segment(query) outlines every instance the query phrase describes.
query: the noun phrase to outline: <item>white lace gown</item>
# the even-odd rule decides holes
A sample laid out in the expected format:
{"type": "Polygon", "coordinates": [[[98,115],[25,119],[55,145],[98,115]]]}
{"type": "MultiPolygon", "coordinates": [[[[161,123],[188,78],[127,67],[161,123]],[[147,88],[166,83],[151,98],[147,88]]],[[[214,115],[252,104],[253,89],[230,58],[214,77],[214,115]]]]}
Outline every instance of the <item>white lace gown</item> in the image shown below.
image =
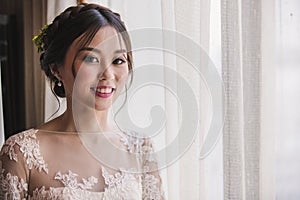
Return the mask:
{"type": "MultiPolygon", "coordinates": [[[[132,153],[136,153],[136,162],[128,161],[134,163],[132,168],[127,170],[120,166],[117,168],[105,166],[86,147],[77,134],[73,134],[50,132],[35,129],[31,129],[10,137],[3,146],[0,155],[0,200],[8,199],[12,200],[27,199],[45,199],[50,200],[57,199],[66,199],[75,200],[79,199],[116,200],[142,200],[140,199],[153,200],[164,199],[161,187],[161,180],[157,170],[151,171],[145,170],[136,174],[136,169],[146,169],[155,168],[157,164],[152,156],[144,156],[153,151],[151,143],[144,139],[135,137],[129,134],[123,133],[114,134],[110,133],[109,138],[116,146],[128,154],[132,153]]],[[[106,151],[105,147],[95,141],[96,146],[116,163],[125,163],[127,158],[123,154],[117,155],[114,152],[106,151]],[[121,160],[125,162],[117,162],[121,160]]]]}

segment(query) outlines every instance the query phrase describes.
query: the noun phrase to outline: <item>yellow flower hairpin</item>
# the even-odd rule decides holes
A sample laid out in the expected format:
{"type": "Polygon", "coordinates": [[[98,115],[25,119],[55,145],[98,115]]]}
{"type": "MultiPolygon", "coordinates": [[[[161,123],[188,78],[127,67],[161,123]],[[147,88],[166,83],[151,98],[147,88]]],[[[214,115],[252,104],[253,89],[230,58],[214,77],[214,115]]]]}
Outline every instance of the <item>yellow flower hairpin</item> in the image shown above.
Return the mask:
{"type": "Polygon", "coordinates": [[[43,37],[45,34],[48,27],[47,23],[45,26],[44,24],[44,27],[40,30],[38,35],[34,36],[32,40],[33,40],[33,41],[37,47],[37,49],[38,53],[42,52],[44,49],[45,44],[44,43],[43,39],[44,39],[43,37]]]}

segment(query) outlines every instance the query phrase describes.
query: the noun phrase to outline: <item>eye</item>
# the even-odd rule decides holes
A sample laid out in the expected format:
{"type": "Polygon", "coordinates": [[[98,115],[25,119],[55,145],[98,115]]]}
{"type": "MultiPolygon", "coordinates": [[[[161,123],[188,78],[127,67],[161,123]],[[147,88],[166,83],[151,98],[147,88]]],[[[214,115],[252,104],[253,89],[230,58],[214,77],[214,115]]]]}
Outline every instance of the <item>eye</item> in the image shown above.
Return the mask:
{"type": "Polygon", "coordinates": [[[84,62],[89,63],[99,63],[99,59],[97,57],[93,56],[85,56],[83,59],[84,62]]]}
{"type": "Polygon", "coordinates": [[[118,65],[120,65],[126,62],[126,60],[119,58],[115,59],[113,62],[113,64],[118,65]]]}

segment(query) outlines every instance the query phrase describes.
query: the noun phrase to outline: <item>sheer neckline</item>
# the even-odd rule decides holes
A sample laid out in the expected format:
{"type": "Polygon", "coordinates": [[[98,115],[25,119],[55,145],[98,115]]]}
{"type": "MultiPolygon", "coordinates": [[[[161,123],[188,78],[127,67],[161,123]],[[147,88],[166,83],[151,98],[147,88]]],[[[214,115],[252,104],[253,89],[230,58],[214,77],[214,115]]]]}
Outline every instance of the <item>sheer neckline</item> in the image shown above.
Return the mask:
{"type": "Polygon", "coordinates": [[[60,134],[71,135],[88,134],[100,134],[98,135],[107,134],[123,134],[127,131],[117,130],[107,131],[91,132],[81,132],[83,133],[77,132],[73,132],[69,131],[71,132],[65,131],[54,131],[42,129],[34,128],[30,129],[36,133],[47,133],[60,134]]]}

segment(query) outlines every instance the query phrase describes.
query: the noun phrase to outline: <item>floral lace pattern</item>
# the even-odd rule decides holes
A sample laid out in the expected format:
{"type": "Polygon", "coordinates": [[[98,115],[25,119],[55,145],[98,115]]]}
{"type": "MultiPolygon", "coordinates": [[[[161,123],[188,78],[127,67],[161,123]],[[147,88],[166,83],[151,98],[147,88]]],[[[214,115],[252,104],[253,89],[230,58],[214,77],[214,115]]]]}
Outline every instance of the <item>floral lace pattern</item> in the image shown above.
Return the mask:
{"type": "Polygon", "coordinates": [[[72,199],[76,200],[83,199],[88,196],[90,200],[91,199],[99,199],[99,194],[95,193],[97,192],[91,192],[87,190],[94,188],[93,187],[98,181],[98,179],[92,176],[87,179],[82,178],[82,183],[78,182],[77,178],[78,176],[77,174],[73,173],[69,170],[68,174],[63,174],[59,172],[55,175],[54,179],[59,181],[60,182],[65,186],[60,188],[56,188],[50,187],[49,191],[48,189],[47,191],[44,186],[39,189],[35,189],[33,193],[33,199],[50,199],[48,200],[57,199],[72,199]]]}
{"type": "Polygon", "coordinates": [[[143,138],[141,138],[137,137],[137,133],[131,133],[131,135],[127,135],[125,136],[121,139],[127,147],[128,151],[131,153],[136,153],[142,157],[144,166],[143,167],[143,173],[141,177],[142,181],[142,192],[143,196],[142,199],[145,200],[155,200],[160,199],[164,195],[157,186],[159,183],[159,179],[152,175],[147,173],[151,171],[151,170],[147,163],[152,162],[156,162],[156,160],[153,148],[151,143],[143,138]]]}
{"type": "MultiPolygon", "coordinates": [[[[127,170],[121,170],[114,174],[110,174],[103,166],[101,175],[104,179],[106,187],[103,192],[93,192],[94,187],[98,183],[98,179],[93,176],[86,178],[78,179],[79,175],[69,170],[68,172],[64,174],[59,171],[55,175],[53,179],[62,183],[63,187],[51,187],[47,188],[43,186],[33,189],[32,196],[27,194],[28,190],[28,185],[23,179],[6,172],[1,167],[0,176],[0,199],[25,199],[29,196],[29,199],[47,199],[51,200],[58,199],[92,199],[115,200],[137,200],[144,199],[159,200],[162,196],[160,189],[158,186],[160,181],[156,176],[149,174],[145,172],[141,174],[132,172],[127,170]]],[[[40,152],[39,143],[36,137],[37,130],[32,129],[15,135],[8,139],[3,147],[0,156],[6,155],[11,160],[17,163],[21,157],[17,156],[23,155],[26,166],[30,171],[33,167],[39,172],[44,172],[48,175],[48,168],[40,152]]],[[[152,147],[145,145],[145,141],[144,139],[125,134],[120,138],[126,146],[129,153],[136,153],[147,162],[151,162],[155,161],[149,156],[145,156],[144,154],[152,153],[153,151],[152,147]]],[[[145,165],[143,169],[147,169],[145,165]]]]}
{"type": "Polygon", "coordinates": [[[144,139],[142,138],[136,137],[137,133],[131,132],[129,136],[129,134],[122,134],[121,137],[121,141],[125,144],[123,145],[127,146],[127,150],[131,153],[142,153],[142,146],[144,143],[144,139]]]}
{"type": "Polygon", "coordinates": [[[33,192],[33,196],[29,199],[36,200],[59,200],[63,199],[70,200],[81,200],[85,199],[94,200],[98,200],[103,198],[103,194],[102,193],[87,191],[88,190],[77,189],[66,187],[62,187],[56,188],[50,187],[47,191],[43,185],[43,187],[39,189],[35,189],[33,192]]]}
{"type": "MultiPolygon", "coordinates": [[[[21,199],[21,193],[25,192],[26,193],[28,189],[28,186],[23,179],[20,179],[16,176],[14,176],[9,173],[7,173],[5,177],[4,173],[4,169],[1,168],[0,177],[0,188],[1,186],[0,194],[0,198],[3,199],[20,200],[21,199]]],[[[25,198],[22,198],[24,199],[25,200],[25,198]]]]}
{"type": "Polygon", "coordinates": [[[145,175],[144,176],[142,181],[143,189],[143,200],[147,200],[160,199],[162,194],[161,193],[159,189],[156,185],[160,182],[159,181],[156,177],[152,175],[147,174],[145,175]]]}
{"type": "Polygon", "coordinates": [[[48,169],[46,164],[43,158],[40,153],[38,140],[37,142],[35,133],[38,131],[32,129],[31,130],[25,131],[19,134],[13,136],[8,139],[5,144],[2,150],[1,155],[3,154],[3,153],[8,155],[10,159],[12,159],[17,162],[18,160],[17,155],[14,148],[17,144],[19,146],[19,150],[23,153],[24,158],[25,158],[28,169],[32,169],[33,166],[41,172],[43,170],[47,173],[48,173],[48,169]]]}
{"type": "Polygon", "coordinates": [[[102,176],[103,176],[105,180],[105,184],[109,187],[105,189],[104,198],[106,200],[133,199],[131,200],[137,199],[135,200],[141,199],[141,195],[142,191],[141,182],[139,178],[139,176],[135,176],[135,175],[130,173],[121,171],[113,175],[109,174],[106,169],[102,166],[102,176]]]}
{"type": "Polygon", "coordinates": [[[152,162],[156,162],[156,160],[154,156],[154,152],[152,146],[145,144],[147,143],[145,139],[143,138],[139,138],[137,133],[133,132],[129,133],[131,134],[125,134],[121,136],[121,141],[127,146],[127,150],[131,153],[135,153],[140,157],[144,157],[144,160],[147,161],[152,162]]]}
{"type": "Polygon", "coordinates": [[[78,183],[77,178],[78,175],[74,173],[73,173],[69,170],[68,174],[61,174],[61,172],[58,172],[54,178],[54,179],[58,180],[66,187],[74,189],[80,189],[85,190],[92,189],[95,184],[98,183],[98,179],[92,176],[87,179],[84,179],[83,177],[82,182],[84,183],[78,183]]]}

